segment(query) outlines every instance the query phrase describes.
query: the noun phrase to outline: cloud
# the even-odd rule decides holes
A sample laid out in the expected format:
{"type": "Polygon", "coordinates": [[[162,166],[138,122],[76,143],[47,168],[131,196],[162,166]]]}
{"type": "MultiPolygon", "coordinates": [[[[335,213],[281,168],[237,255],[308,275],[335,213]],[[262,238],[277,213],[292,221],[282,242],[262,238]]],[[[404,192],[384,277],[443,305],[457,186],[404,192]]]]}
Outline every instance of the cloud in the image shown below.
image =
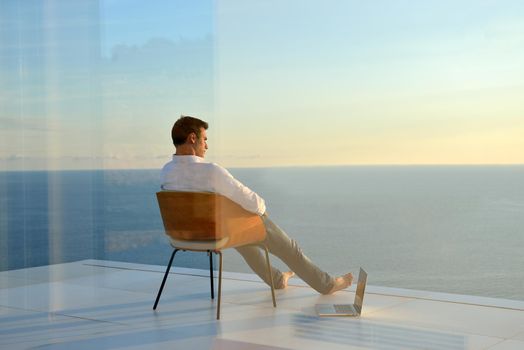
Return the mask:
{"type": "Polygon", "coordinates": [[[115,83],[128,83],[130,79],[139,78],[156,79],[163,77],[176,86],[183,81],[184,85],[179,85],[178,88],[188,88],[192,86],[183,86],[188,83],[196,83],[201,88],[209,89],[213,87],[214,47],[212,39],[208,37],[201,39],[172,41],[164,38],[152,38],[142,46],[119,45],[113,46],[111,57],[102,61],[103,80],[115,83]]]}
{"type": "Polygon", "coordinates": [[[17,130],[15,131],[24,130],[49,131],[53,130],[53,128],[48,127],[47,122],[45,118],[38,118],[16,117],[2,117],[0,120],[0,128],[4,130],[17,130]]]}

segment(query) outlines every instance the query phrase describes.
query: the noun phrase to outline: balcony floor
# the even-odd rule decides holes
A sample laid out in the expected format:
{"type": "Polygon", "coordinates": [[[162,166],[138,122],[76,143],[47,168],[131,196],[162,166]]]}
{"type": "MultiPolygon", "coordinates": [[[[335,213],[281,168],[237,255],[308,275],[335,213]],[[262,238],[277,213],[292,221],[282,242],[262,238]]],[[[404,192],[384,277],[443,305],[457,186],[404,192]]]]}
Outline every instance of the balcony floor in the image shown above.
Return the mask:
{"type": "Polygon", "coordinates": [[[318,318],[313,308],[316,303],[351,303],[354,296],[354,287],[331,296],[320,295],[295,278],[293,286],[276,292],[277,308],[272,308],[270,289],[252,274],[224,273],[221,320],[217,322],[215,304],[209,297],[209,279],[205,271],[185,268],[173,268],[156,312],[151,308],[163,275],[164,267],[97,260],[86,260],[78,262],[0,272],[0,349],[26,349],[31,348],[54,349],[170,349],[178,348],[203,349],[422,349],[524,349],[524,302],[371,286],[367,287],[362,317],[358,318],[318,318]]]}

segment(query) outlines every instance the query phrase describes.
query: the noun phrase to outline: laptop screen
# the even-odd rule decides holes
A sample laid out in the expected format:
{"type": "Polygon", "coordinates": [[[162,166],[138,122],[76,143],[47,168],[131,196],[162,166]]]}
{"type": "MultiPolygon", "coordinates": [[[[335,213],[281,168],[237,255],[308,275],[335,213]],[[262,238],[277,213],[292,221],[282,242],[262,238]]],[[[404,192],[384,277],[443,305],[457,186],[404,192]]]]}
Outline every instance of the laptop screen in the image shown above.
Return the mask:
{"type": "Polygon", "coordinates": [[[358,282],[355,297],[354,305],[358,312],[360,313],[362,308],[365,289],[366,284],[367,280],[367,273],[361,268],[360,267],[358,282]]]}

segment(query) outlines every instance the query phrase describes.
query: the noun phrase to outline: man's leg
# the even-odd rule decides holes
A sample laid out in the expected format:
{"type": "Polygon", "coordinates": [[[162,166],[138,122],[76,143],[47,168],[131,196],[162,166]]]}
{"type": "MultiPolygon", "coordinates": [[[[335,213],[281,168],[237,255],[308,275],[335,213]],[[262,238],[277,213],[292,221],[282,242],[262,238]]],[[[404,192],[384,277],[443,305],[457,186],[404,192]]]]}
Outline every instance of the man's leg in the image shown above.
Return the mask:
{"type": "MultiPolygon", "coordinates": [[[[270,281],[268,278],[267,264],[265,255],[259,247],[255,246],[244,246],[235,248],[239,252],[250,267],[266,284],[270,285],[270,281]]],[[[271,266],[274,288],[279,289],[285,288],[287,285],[287,281],[290,276],[289,272],[282,273],[281,271],[273,266],[271,266]]]]}
{"type": "Polygon", "coordinates": [[[335,279],[327,273],[318,268],[308,257],[304,255],[297,242],[289,237],[286,233],[275,224],[264,214],[262,218],[266,227],[267,236],[265,242],[270,252],[278,257],[293,271],[303,280],[315,290],[322,294],[327,294],[333,291],[336,283],[335,279]]]}

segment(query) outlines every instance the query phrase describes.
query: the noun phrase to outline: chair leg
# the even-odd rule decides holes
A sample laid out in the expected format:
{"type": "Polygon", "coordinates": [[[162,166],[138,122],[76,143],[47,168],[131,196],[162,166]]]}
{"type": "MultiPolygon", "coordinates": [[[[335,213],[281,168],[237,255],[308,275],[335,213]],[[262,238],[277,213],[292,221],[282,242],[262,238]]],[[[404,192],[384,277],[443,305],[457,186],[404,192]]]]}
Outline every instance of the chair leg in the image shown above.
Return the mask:
{"type": "Polygon", "coordinates": [[[211,296],[211,299],[214,299],[214,277],[213,264],[212,251],[208,250],[209,257],[210,275],[211,296]]]}
{"type": "Polygon", "coordinates": [[[276,301],[274,289],[274,285],[272,275],[272,270],[269,258],[269,254],[268,249],[264,244],[263,247],[265,252],[267,265],[271,289],[273,304],[274,307],[276,307],[276,301]]]}
{"type": "Polygon", "coordinates": [[[176,253],[179,249],[174,249],[174,250],[169,261],[168,265],[159,290],[157,295],[156,300],[154,304],[153,310],[156,310],[159,300],[169,273],[174,257],[176,253]]]}
{"type": "Polygon", "coordinates": [[[216,251],[216,252],[219,256],[219,272],[218,291],[218,295],[217,314],[217,320],[221,319],[220,318],[221,297],[222,274],[223,262],[222,253],[221,251],[216,251]]]}

